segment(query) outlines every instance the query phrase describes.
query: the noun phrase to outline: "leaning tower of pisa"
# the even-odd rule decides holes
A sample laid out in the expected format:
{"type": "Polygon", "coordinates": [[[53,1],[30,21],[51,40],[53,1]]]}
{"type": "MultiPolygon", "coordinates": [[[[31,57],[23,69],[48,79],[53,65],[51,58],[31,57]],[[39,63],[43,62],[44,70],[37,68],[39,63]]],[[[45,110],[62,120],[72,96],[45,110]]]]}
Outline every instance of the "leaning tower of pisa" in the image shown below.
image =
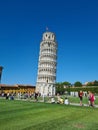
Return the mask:
{"type": "Polygon", "coordinates": [[[37,80],[36,87],[36,91],[40,93],[42,94],[40,95],[55,95],[55,89],[56,73],[57,57],[57,46],[56,37],[54,33],[50,32],[45,32],[44,34],[43,32],[42,42],[41,40],[40,47],[39,59],[38,68],[37,80]]]}

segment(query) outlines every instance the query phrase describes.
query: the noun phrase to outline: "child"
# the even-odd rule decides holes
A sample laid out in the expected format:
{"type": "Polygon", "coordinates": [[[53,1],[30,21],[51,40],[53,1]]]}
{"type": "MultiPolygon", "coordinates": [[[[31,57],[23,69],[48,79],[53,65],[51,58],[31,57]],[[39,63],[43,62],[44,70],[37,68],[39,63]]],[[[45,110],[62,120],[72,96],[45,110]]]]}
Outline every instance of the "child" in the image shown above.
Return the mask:
{"type": "Polygon", "coordinates": [[[51,99],[51,103],[55,103],[55,100],[53,96],[51,99]]]}
{"type": "Polygon", "coordinates": [[[64,104],[68,105],[69,103],[69,101],[67,97],[66,96],[64,103],[64,104]]]}

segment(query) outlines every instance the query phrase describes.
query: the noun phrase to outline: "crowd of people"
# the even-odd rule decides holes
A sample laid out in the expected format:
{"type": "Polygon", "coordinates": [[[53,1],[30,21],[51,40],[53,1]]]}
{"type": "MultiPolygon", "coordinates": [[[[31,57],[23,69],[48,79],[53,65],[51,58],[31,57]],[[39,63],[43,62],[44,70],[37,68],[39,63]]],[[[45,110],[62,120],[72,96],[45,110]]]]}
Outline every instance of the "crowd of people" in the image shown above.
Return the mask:
{"type": "MultiPolygon", "coordinates": [[[[82,91],[80,91],[79,90],[78,95],[80,102],[80,106],[83,106],[83,98],[84,96],[87,97],[88,103],[87,102],[88,106],[94,107],[95,105],[95,98],[94,94],[90,91],[89,90],[87,94],[82,91]]],[[[51,101],[51,103],[64,104],[68,105],[69,103],[70,105],[70,102],[68,98],[69,97],[65,97],[65,99],[61,97],[60,96],[58,93],[57,98],[57,103],[52,96],[51,101]]]]}
{"type": "Polygon", "coordinates": [[[64,100],[58,93],[57,97],[57,101],[55,101],[54,97],[51,97],[51,103],[64,104],[68,105],[69,103],[69,101],[67,97],[66,96],[64,100]]]}
{"type": "MultiPolygon", "coordinates": [[[[38,97],[41,97],[41,95],[42,94],[38,93],[34,92],[36,93],[22,93],[24,94],[20,93],[19,94],[18,92],[16,96],[16,93],[6,93],[2,93],[2,98],[3,96],[7,99],[14,100],[15,97],[17,96],[17,98],[20,99],[28,99],[28,98],[32,99],[34,96],[35,101],[37,102],[38,101],[38,97]]],[[[87,94],[85,94],[82,90],[78,92],[78,96],[80,101],[80,106],[83,106],[83,97],[86,96],[88,100],[88,106],[90,106],[94,107],[95,103],[95,98],[94,94],[90,91],[89,90],[87,94]]],[[[68,105],[69,103],[70,105],[70,102],[68,98],[69,97],[65,97],[65,100],[64,97],[62,99],[62,95],[61,97],[58,93],[56,97],[58,99],[56,100],[55,101],[55,97],[50,97],[51,99],[51,103],[64,104],[68,105]]],[[[43,101],[45,101],[44,99],[43,101]]]]}
{"type": "Polygon", "coordinates": [[[4,93],[0,94],[1,97],[5,97],[6,101],[7,100],[11,99],[9,100],[19,99],[17,100],[24,99],[32,99],[34,97],[37,102],[38,99],[37,98],[39,95],[39,93],[30,93],[26,92],[22,93],[20,92],[16,93],[10,92],[11,93],[7,92],[9,93],[4,93]]]}

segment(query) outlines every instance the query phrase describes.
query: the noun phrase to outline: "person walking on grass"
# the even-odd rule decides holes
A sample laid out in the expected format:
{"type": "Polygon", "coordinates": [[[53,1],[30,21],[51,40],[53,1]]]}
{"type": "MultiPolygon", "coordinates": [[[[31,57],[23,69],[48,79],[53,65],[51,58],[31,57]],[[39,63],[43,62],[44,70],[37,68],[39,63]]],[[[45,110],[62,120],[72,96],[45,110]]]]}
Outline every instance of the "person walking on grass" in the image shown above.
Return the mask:
{"type": "Polygon", "coordinates": [[[89,98],[90,102],[90,106],[94,107],[94,105],[95,97],[93,93],[89,91],[89,95],[90,99],[89,98]]]}
{"type": "Polygon", "coordinates": [[[88,91],[88,96],[87,94],[88,102],[88,106],[91,106],[90,95],[90,91],[88,91]]]}
{"type": "Polygon", "coordinates": [[[35,95],[35,99],[36,103],[38,100],[37,96],[38,98],[38,93],[36,91],[34,97],[35,95]]]}
{"type": "Polygon", "coordinates": [[[80,91],[78,94],[80,101],[80,106],[83,106],[83,102],[82,104],[83,98],[83,91],[80,91]]]}

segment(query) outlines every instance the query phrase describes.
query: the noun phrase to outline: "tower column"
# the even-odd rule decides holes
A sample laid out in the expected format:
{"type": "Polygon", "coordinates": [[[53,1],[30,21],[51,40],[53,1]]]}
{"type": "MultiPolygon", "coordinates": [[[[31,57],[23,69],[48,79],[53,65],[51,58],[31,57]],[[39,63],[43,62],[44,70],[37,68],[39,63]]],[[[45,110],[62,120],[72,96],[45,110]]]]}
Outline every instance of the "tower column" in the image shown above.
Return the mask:
{"type": "Polygon", "coordinates": [[[38,73],[37,77],[36,90],[37,91],[43,95],[43,93],[46,95],[54,95],[55,93],[52,86],[54,86],[54,85],[56,81],[56,74],[57,58],[57,44],[55,34],[51,32],[45,32],[43,35],[42,40],[40,44],[39,62],[38,65],[38,73]]]}

